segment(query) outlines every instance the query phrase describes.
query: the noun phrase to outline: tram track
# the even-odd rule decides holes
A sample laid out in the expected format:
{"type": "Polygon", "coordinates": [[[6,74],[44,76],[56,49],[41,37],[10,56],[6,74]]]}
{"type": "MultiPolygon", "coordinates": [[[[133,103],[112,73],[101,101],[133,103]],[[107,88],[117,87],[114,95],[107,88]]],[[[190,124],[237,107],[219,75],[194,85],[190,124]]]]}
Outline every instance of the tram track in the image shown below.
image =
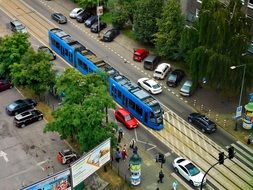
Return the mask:
{"type": "MultiPolygon", "coordinates": [[[[178,155],[185,157],[193,161],[197,165],[204,171],[207,171],[211,166],[217,162],[218,153],[222,151],[226,152],[225,150],[203,134],[189,124],[170,110],[165,113],[165,125],[163,130],[158,132],[148,129],[147,130],[161,141],[166,145],[174,152],[178,155]]],[[[252,178],[253,171],[238,160],[239,159],[232,160],[226,159],[224,165],[219,165],[212,169],[209,173],[207,178],[210,183],[218,189],[253,189],[252,178]]]]}
{"type": "MultiPolygon", "coordinates": [[[[193,127],[173,112],[168,110],[165,114],[165,126],[163,130],[158,132],[147,128],[146,129],[166,145],[177,154],[189,158],[205,172],[213,163],[217,162],[218,152],[225,150],[213,141],[205,136],[205,135],[193,127]]],[[[253,189],[253,185],[249,182],[252,179],[253,171],[250,169],[237,159],[226,160],[224,165],[220,165],[211,170],[207,178],[210,183],[214,185],[218,189],[253,189]]],[[[15,0],[10,0],[8,1],[0,1],[0,6],[3,11],[12,18],[20,20],[21,22],[25,24],[31,34],[45,44],[48,44],[47,40],[48,38],[48,30],[57,26],[48,21],[42,16],[30,9],[19,1],[15,0]]]]}

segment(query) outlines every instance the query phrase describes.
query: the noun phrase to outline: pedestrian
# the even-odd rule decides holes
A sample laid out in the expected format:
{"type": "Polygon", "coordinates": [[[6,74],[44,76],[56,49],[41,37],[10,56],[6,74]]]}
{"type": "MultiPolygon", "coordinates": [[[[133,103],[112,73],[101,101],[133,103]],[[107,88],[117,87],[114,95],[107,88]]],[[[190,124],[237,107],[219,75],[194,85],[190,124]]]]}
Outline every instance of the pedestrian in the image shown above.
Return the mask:
{"type": "Polygon", "coordinates": [[[137,154],[138,149],[139,148],[135,145],[133,149],[133,154],[137,154]]]}
{"type": "Polygon", "coordinates": [[[118,162],[119,164],[119,162],[122,157],[121,150],[120,152],[119,148],[116,149],[115,158],[116,162],[118,162]]]}
{"type": "Polygon", "coordinates": [[[130,147],[132,150],[134,148],[135,144],[135,139],[133,138],[130,142],[129,148],[130,147]]]}
{"type": "Polygon", "coordinates": [[[175,181],[172,183],[172,190],[176,190],[177,188],[178,183],[179,182],[175,181]]]}
{"type": "Polygon", "coordinates": [[[125,162],[126,157],[127,159],[128,154],[127,153],[126,146],[125,144],[121,152],[122,158],[125,162]]]}
{"type": "Polygon", "coordinates": [[[247,142],[248,145],[251,144],[251,133],[248,137],[247,142]]]}
{"type": "Polygon", "coordinates": [[[121,127],[118,132],[118,143],[121,143],[121,139],[123,138],[124,132],[123,134],[123,129],[121,127]]]}
{"type": "Polygon", "coordinates": [[[160,190],[158,186],[155,190],[160,190]]]}
{"type": "Polygon", "coordinates": [[[159,183],[163,183],[164,174],[162,170],[159,172],[159,178],[157,182],[159,183]]]}

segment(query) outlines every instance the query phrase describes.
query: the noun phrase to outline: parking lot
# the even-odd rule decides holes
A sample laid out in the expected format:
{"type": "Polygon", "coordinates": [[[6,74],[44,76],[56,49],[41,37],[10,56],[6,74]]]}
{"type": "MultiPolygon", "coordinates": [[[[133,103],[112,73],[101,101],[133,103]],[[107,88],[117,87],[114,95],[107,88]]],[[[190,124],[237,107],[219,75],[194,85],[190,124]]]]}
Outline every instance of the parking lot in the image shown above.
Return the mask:
{"type": "Polygon", "coordinates": [[[0,177],[1,189],[17,189],[24,185],[27,185],[60,170],[61,170],[67,167],[59,164],[56,159],[56,155],[60,149],[67,148],[67,147],[56,133],[43,133],[43,129],[45,125],[45,121],[44,120],[34,123],[23,128],[18,128],[13,125],[13,117],[9,116],[5,113],[5,106],[14,101],[23,98],[21,94],[14,88],[0,93],[0,169],[1,167],[0,177]]]}

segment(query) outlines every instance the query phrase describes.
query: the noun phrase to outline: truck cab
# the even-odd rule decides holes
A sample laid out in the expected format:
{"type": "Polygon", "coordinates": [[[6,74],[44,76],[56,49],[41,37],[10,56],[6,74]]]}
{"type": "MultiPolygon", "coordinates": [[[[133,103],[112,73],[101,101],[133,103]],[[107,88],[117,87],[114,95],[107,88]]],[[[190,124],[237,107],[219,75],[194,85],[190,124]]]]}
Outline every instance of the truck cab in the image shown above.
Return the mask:
{"type": "Polygon", "coordinates": [[[134,49],[133,58],[134,61],[136,61],[140,62],[149,55],[149,51],[143,48],[136,48],[138,49],[134,49]]]}

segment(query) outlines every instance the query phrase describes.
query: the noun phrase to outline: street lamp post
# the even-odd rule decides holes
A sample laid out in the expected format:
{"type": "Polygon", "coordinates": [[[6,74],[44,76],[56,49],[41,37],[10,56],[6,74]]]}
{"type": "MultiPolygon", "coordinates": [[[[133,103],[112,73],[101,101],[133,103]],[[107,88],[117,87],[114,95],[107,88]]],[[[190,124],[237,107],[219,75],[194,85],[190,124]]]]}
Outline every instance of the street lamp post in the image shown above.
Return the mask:
{"type": "MultiPolygon", "coordinates": [[[[246,64],[242,64],[237,66],[232,66],[229,68],[233,70],[240,67],[244,67],[242,81],[240,95],[238,105],[239,108],[241,105],[242,96],[244,85],[245,76],[246,68],[246,64]]],[[[236,120],[235,130],[237,130],[237,122],[236,120]]]]}
{"type": "Polygon", "coordinates": [[[99,32],[100,28],[100,15],[98,11],[98,9],[100,5],[99,4],[99,0],[97,2],[97,9],[98,23],[98,29],[97,27],[98,31],[98,39],[100,36],[100,30],[99,32]]]}

